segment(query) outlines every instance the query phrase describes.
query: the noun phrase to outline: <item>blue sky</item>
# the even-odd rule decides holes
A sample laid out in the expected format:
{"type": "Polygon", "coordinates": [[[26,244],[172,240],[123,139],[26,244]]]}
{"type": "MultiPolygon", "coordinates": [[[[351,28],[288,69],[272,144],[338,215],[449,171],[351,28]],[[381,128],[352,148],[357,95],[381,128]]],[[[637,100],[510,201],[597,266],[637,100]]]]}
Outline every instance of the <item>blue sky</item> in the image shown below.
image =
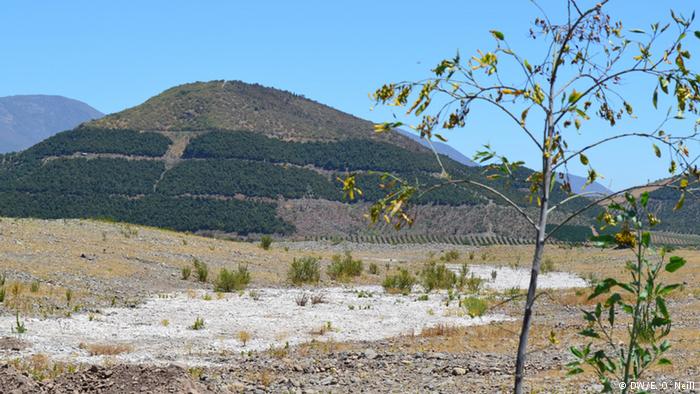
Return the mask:
{"type": "MultiPolygon", "coordinates": [[[[453,56],[458,49],[465,57],[494,44],[489,29],[502,30],[515,50],[537,51],[527,32],[538,11],[529,0],[491,2],[443,1],[438,2],[400,1],[197,1],[10,1],[4,2],[0,20],[3,54],[0,58],[0,96],[19,94],[58,94],[82,100],[105,112],[115,112],[137,104],[174,85],[198,80],[235,79],[290,90],[355,115],[378,122],[391,119],[391,112],[385,108],[372,111],[368,93],[386,81],[424,78],[440,59],[453,56]]],[[[616,189],[666,176],[666,163],[654,159],[649,143],[631,141],[609,145],[589,157],[604,176],[603,184],[616,189]]],[[[512,159],[524,159],[529,165],[537,165],[537,156],[507,120],[485,109],[474,115],[466,128],[449,133],[450,143],[469,156],[485,142],[512,159]]],[[[621,1],[613,1],[609,11],[624,21],[627,28],[647,27],[651,22],[669,19],[669,6],[689,15],[695,2],[621,1]]],[[[631,80],[625,87],[632,97],[639,98],[640,125],[645,127],[658,121],[658,115],[649,114],[652,87],[631,80]]],[[[611,132],[597,126],[572,139],[581,144],[611,132]]],[[[695,54],[691,66],[699,70],[700,41],[692,37],[686,40],[695,54]]],[[[541,1],[541,6],[561,15],[563,1],[541,1]]],[[[688,130],[688,122],[669,126],[669,131],[688,130]]],[[[572,168],[574,172],[585,173],[584,168],[572,168]]]]}

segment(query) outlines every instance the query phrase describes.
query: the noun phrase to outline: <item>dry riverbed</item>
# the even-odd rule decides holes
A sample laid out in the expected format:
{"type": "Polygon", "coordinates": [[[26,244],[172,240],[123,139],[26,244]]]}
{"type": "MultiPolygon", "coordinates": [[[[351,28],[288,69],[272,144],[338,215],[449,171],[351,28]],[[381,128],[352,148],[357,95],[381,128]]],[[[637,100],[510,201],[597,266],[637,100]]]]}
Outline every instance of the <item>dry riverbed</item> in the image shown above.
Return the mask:
{"type": "MultiPolygon", "coordinates": [[[[359,392],[508,392],[522,302],[518,297],[529,281],[527,262],[532,250],[526,246],[473,247],[445,245],[408,245],[396,246],[303,242],[274,243],[269,251],[251,243],[226,241],[136,226],[80,220],[0,220],[0,273],[6,274],[6,301],[0,307],[0,365],[0,387],[27,392],[71,392],[89,389],[105,392],[359,392]],[[387,294],[379,285],[386,274],[403,267],[416,274],[428,260],[436,260],[455,249],[448,267],[458,273],[465,264],[469,274],[484,281],[478,294],[449,294],[443,290],[424,293],[417,284],[409,295],[387,294]],[[338,284],[324,274],[332,256],[346,251],[379,269],[375,276],[366,272],[349,283],[338,284]],[[312,255],[321,259],[321,282],[315,287],[295,288],[286,283],[287,268],[294,258],[312,255]],[[210,282],[221,267],[234,268],[243,263],[249,267],[253,281],[247,290],[237,293],[215,293],[210,282]],[[181,279],[181,268],[192,266],[194,259],[208,264],[211,277],[207,283],[181,279]],[[484,316],[472,318],[459,304],[458,297],[475,297],[485,300],[490,305],[484,316]],[[17,317],[27,332],[17,334],[17,317]],[[305,307],[298,304],[303,294],[309,295],[305,307]],[[196,319],[202,319],[203,326],[193,330],[196,319]]],[[[621,275],[627,256],[623,251],[605,251],[589,248],[550,247],[546,256],[551,272],[542,275],[528,368],[528,387],[547,392],[594,391],[597,387],[591,375],[573,380],[564,376],[569,346],[584,342],[576,333],[585,326],[579,310],[590,305],[586,298],[590,279],[621,275]]],[[[660,367],[652,373],[655,378],[698,381],[700,365],[700,254],[696,251],[679,251],[690,263],[665,281],[685,282],[685,288],[668,304],[676,318],[672,338],[672,367],[660,367]]]]}

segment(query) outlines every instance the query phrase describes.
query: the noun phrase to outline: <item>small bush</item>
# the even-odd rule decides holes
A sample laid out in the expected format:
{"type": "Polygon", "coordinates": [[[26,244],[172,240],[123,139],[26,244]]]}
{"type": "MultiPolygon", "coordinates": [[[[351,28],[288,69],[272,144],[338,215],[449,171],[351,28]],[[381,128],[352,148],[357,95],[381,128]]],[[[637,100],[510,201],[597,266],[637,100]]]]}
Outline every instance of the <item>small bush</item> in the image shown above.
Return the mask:
{"type": "Polygon", "coordinates": [[[190,328],[194,330],[200,330],[204,328],[205,327],[205,323],[203,319],[199,317],[198,316],[195,320],[195,321],[193,324],[190,328]]]}
{"type": "Polygon", "coordinates": [[[429,262],[421,272],[422,285],[428,293],[434,289],[449,289],[455,286],[457,282],[457,274],[446,268],[445,264],[438,264],[434,262],[429,262]]]}
{"type": "Polygon", "coordinates": [[[469,258],[469,260],[474,260],[475,256],[475,255],[474,251],[470,251],[468,256],[469,258]]]}
{"type": "Polygon", "coordinates": [[[547,273],[552,272],[556,270],[555,264],[553,260],[549,258],[545,258],[542,262],[540,266],[540,273],[547,273]]]}
{"type": "Polygon", "coordinates": [[[6,293],[6,289],[4,287],[0,287],[0,302],[4,302],[5,301],[6,293]]]}
{"type": "Polygon", "coordinates": [[[252,340],[252,335],[250,332],[246,331],[239,331],[237,335],[238,339],[242,344],[243,347],[245,347],[247,343],[251,338],[252,340]]]}
{"type": "Polygon", "coordinates": [[[40,284],[39,282],[35,280],[30,285],[30,292],[35,293],[39,292],[40,284]]]}
{"type": "Polygon", "coordinates": [[[369,266],[369,273],[373,275],[378,275],[379,271],[378,265],[375,263],[370,263],[369,266]]]}
{"type": "Polygon", "coordinates": [[[0,274],[0,286],[4,286],[6,282],[7,276],[6,278],[6,274],[2,273],[4,274],[0,274]]]}
{"type": "Polygon", "coordinates": [[[469,293],[477,293],[481,290],[483,283],[484,280],[482,278],[474,276],[474,274],[471,274],[471,276],[465,280],[465,284],[469,293]]]}
{"type": "Polygon", "coordinates": [[[347,251],[344,256],[338,255],[333,255],[331,265],[327,268],[328,275],[334,280],[346,281],[353,277],[359,276],[363,270],[363,262],[360,260],[353,260],[351,253],[347,251]]]}
{"type": "Polygon", "coordinates": [[[319,281],[320,277],[319,258],[308,256],[299,259],[295,258],[290,267],[288,274],[288,278],[292,284],[299,286],[305,283],[316,283],[319,281]]]}
{"type": "Polygon", "coordinates": [[[390,293],[396,293],[409,294],[416,280],[414,276],[409,273],[407,269],[400,269],[398,274],[392,275],[387,275],[382,284],[385,290],[390,293]]]}
{"type": "Polygon", "coordinates": [[[192,270],[191,267],[187,266],[181,269],[181,276],[182,280],[187,280],[190,278],[192,270]]]}
{"type": "Polygon", "coordinates": [[[220,270],[219,274],[215,283],[215,290],[221,292],[231,292],[245,289],[250,282],[251,278],[250,272],[248,270],[247,266],[239,265],[237,271],[230,271],[224,268],[220,270]]]}
{"type": "Polygon", "coordinates": [[[319,293],[311,296],[311,301],[312,305],[314,305],[324,303],[326,302],[325,297],[325,295],[321,293],[319,293]]]}
{"type": "Polygon", "coordinates": [[[488,303],[480,298],[474,297],[467,297],[461,300],[461,304],[466,310],[469,316],[473,318],[476,317],[482,317],[488,308],[488,303]]]}
{"type": "Polygon", "coordinates": [[[304,306],[308,303],[309,299],[309,297],[307,293],[303,292],[295,296],[295,303],[299,306],[304,306]]]}
{"type": "Polygon", "coordinates": [[[429,299],[429,298],[428,294],[424,294],[422,295],[417,298],[417,301],[428,301],[429,299]]]}
{"type": "Polygon", "coordinates": [[[206,282],[208,277],[208,268],[207,264],[197,259],[194,259],[193,263],[196,273],[198,281],[202,282],[206,282]]]}
{"type": "Polygon", "coordinates": [[[441,260],[446,262],[450,262],[455,261],[459,259],[460,255],[459,251],[453,249],[445,253],[440,259],[441,260]]]}
{"type": "Polygon", "coordinates": [[[272,239],[269,235],[265,235],[261,237],[260,243],[259,245],[262,249],[267,250],[269,249],[272,243],[272,239]]]}
{"type": "Polygon", "coordinates": [[[65,294],[66,301],[68,306],[70,306],[73,296],[72,290],[70,289],[66,289],[65,294]]]}

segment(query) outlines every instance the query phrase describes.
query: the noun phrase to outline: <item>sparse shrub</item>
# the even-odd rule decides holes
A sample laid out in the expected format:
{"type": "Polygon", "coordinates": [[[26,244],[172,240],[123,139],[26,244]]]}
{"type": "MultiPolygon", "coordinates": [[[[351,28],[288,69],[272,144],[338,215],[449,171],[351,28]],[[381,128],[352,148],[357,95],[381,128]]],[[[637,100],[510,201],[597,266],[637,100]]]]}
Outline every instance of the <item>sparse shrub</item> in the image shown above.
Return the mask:
{"type": "Polygon", "coordinates": [[[338,255],[334,255],[332,258],[332,262],[327,270],[329,276],[334,280],[346,281],[353,277],[359,276],[363,270],[363,262],[360,260],[354,260],[350,252],[346,250],[344,256],[338,255]]]}
{"type": "Polygon", "coordinates": [[[466,263],[463,263],[460,268],[458,283],[458,288],[463,288],[466,284],[467,276],[469,272],[469,268],[466,263]]]}
{"type": "Polygon", "coordinates": [[[469,260],[474,260],[475,256],[475,252],[474,251],[470,251],[468,256],[469,258],[469,260]]]}
{"type": "Polygon", "coordinates": [[[193,263],[196,273],[198,281],[202,282],[206,282],[208,277],[208,268],[207,264],[195,258],[193,262],[193,263]]]}
{"type": "Polygon", "coordinates": [[[491,277],[492,281],[495,281],[497,277],[497,270],[492,270],[491,273],[491,277]]]}
{"type": "Polygon", "coordinates": [[[0,287],[0,302],[4,302],[5,300],[6,293],[6,289],[4,287],[0,287]]]}
{"type": "Polygon", "coordinates": [[[438,264],[434,262],[427,263],[421,272],[422,285],[428,293],[434,289],[449,289],[455,286],[457,282],[457,278],[456,274],[447,268],[444,263],[438,264]]]}
{"type": "Polygon", "coordinates": [[[396,293],[409,294],[416,280],[414,276],[405,268],[400,269],[398,274],[391,275],[387,275],[384,280],[382,284],[386,292],[392,293],[396,293]]]}
{"type": "Polygon", "coordinates": [[[239,265],[237,271],[229,271],[225,268],[221,269],[215,283],[215,290],[222,292],[231,292],[245,289],[250,282],[251,276],[247,266],[243,265],[239,265]]]}
{"type": "Polygon", "coordinates": [[[1,275],[0,273],[0,286],[4,286],[6,282],[7,276],[6,278],[6,274],[2,273],[1,275]]]}
{"type": "Polygon", "coordinates": [[[553,260],[549,258],[545,258],[542,262],[540,268],[540,273],[544,274],[547,273],[552,272],[556,270],[555,264],[553,260]]]}
{"type": "Polygon", "coordinates": [[[187,280],[190,278],[192,270],[191,267],[187,266],[181,269],[181,276],[182,280],[187,280]]]}
{"type": "Polygon", "coordinates": [[[20,321],[19,315],[19,311],[16,311],[16,323],[14,327],[13,326],[12,331],[17,333],[19,334],[23,334],[27,332],[27,330],[23,322],[20,321]]]}
{"type": "Polygon", "coordinates": [[[428,294],[422,294],[424,295],[420,295],[417,299],[417,301],[428,301],[429,299],[429,298],[428,294]]]}
{"type": "Polygon", "coordinates": [[[255,301],[261,300],[260,299],[260,294],[259,292],[254,290],[250,290],[249,293],[249,297],[255,301]]]}
{"type": "Polygon", "coordinates": [[[92,344],[80,343],[79,348],[87,351],[90,356],[112,356],[121,354],[129,352],[133,350],[132,346],[127,344],[98,344],[100,343],[92,344]]]}
{"type": "Polygon", "coordinates": [[[210,301],[212,300],[212,296],[208,293],[205,293],[202,298],[202,299],[206,301],[210,301]]]}
{"type": "Polygon", "coordinates": [[[488,303],[480,298],[474,297],[467,297],[461,300],[461,306],[465,308],[469,316],[473,318],[476,317],[482,317],[488,308],[488,303]]]}
{"type": "Polygon", "coordinates": [[[458,251],[454,249],[449,251],[448,251],[439,259],[446,262],[450,262],[455,261],[459,259],[460,255],[459,251],[458,251]]]}
{"type": "Polygon", "coordinates": [[[272,243],[272,238],[268,235],[263,235],[261,238],[260,243],[259,245],[262,249],[267,250],[269,249],[272,243]]]}
{"type": "Polygon", "coordinates": [[[483,279],[479,277],[477,277],[472,273],[470,277],[466,279],[465,284],[468,291],[468,292],[473,293],[477,293],[481,290],[483,283],[483,279]]]}
{"type": "Polygon", "coordinates": [[[73,293],[71,289],[66,289],[65,294],[66,301],[68,306],[70,306],[71,303],[73,298],[73,293]]]}
{"type": "Polygon", "coordinates": [[[160,320],[162,321],[160,322],[163,327],[168,327],[170,323],[171,322],[167,319],[162,319],[164,320],[160,320]]]}
{"type": "Polygon", "coordinates": [[[316,293],[318,294],[313,294],[310,299],[311,299],[312,306],[313,305],[324,303],[326,302],[325,297],[325,295],[321,293],[316,293]]]}
{"type": "Polygon", "coordinates": [[[308,293],[302,292],[295,297],[295,303],[299,306],[304,306],[308,303],[309,299],[308,293]]]}
{"type": "Polygon", "coordinates": [[[203,319],[199,317],[198,316],[195,320],[195,321],[193,324],[190,328],[194,330],[200,330],[204,328],[205,327],[205,323],[203,319]]]}
{"type": "Polygon", "coordinates": [[[290,267],[288,274],[288,278],[291,283],[298,286],[307,283],[316,283],[319,281],[320,277],[319,258],[308,256],[299,259],[295,258],[290,267]]]}
{"type": "Polygon", "coordinates": [[[369,273],[373,275],[378,275],[379,271],[378,265],[375,263],[370,263],[369,266],[369,273]]]}
{"type": "Polygon", "coordinates": [[[245,347],[247,343],[251,338],[252,340],[252,335],[250,332],[242,330],[243,331],[239,331],[237,335],[238,339],[242,344],[243,347],[245,347]]]}

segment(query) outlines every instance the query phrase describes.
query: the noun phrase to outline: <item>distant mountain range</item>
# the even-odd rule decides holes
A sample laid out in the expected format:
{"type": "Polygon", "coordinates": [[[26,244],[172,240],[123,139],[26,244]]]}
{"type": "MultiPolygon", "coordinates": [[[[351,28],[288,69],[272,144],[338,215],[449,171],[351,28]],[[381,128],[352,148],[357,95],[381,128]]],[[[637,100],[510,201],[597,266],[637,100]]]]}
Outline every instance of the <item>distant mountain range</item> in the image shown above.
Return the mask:
{"type": "Polygon", "coordinates": [[[17,95],[15,96],[0,97],[0,153],[23,150],[51,136],[60,131],[71,129],[84,122],[102,117],[103,113],[80,101],[60,96],[46,95],[17,95]]]}
{"type": "MultiPolygon", "coordinates": [[[[587,180],[585,177],[569,174],[568,179],[571,185],[573,192],[578,193],[586,192],[595,193],[602,195],[608,195],[612,193],[612,191],[600,184],[595,182],[587,186],[585,184],[587,180]]],[[[464,165],[473,167],[479,165],[470,159],[459,151],[448,144],[438,141],[431,141],[432,145],[438,153],[446,156],[464,165]]],[[[430,148],[430,144],[419,136],[408,131],[399,129],[398,132],[403,135],[410,138],[426,147],[430,148]]],[[[558,178],[559,183],[563,181],[563,179],[558,178]]]]}

